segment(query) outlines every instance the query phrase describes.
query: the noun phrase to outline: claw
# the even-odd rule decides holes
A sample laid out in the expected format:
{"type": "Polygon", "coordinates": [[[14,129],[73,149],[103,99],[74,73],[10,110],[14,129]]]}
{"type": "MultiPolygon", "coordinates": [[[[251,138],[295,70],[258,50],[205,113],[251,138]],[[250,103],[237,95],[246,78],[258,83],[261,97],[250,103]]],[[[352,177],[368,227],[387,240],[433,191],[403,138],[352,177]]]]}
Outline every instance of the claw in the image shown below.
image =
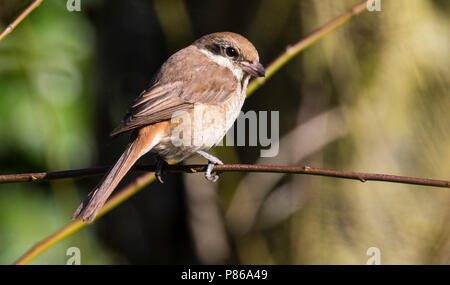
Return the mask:
{"type": "Polygon", "coordinates": [[[162,167],[163,165],[167,164],[164,160],[158,159],[157,159],[155,172],[155,176],[158,181],[163,184],[165,182],[162,179],[162,172],[163,174],[162,167]]]}
{"type": "Polygon", "coordinates": [[[219,178],[220,177],[216,174],[212,175],[212,171],[215,165],[219,165],[223,164],[223,162],[214,156],[206,152],[200,150],[196,152],[208,160],[208,165],[205,174],[205,178],[210,181],[212,182],[216,182],[219,178]]]}
{"type": "Polygon", "coordinates": [[[219,178],[219,175],[216,174],[212,175],[212,171],[215,165],[216,164],[209,162],[211,163],[208,163],[207,169],[205,173],[205,178],[210,181],[212,182],[216,182],[219,178]]]}

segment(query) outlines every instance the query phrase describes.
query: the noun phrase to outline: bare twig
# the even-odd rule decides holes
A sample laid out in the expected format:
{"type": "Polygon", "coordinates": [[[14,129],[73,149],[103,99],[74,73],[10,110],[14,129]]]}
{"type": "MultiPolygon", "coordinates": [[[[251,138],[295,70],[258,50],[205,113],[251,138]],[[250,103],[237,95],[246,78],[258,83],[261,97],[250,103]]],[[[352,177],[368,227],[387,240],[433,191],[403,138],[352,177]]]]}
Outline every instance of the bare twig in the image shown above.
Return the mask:
{"type": "MultiPolygon", "coordinates": [[[[450,188],[450,181],[420,178],[381,174],[367,173],[332,170],[318,168],[314,168],[306,166],[287,166],[265,165],[233,164],[215,165],[214,171],[221,172],[254,172],[277,173],[304,174],[356,180],[363,182],[368,181],[379,181],[418,185],[439,187],[450,188]]],[[[108,171],[110,167],[100,167],[72,170],[52,172],[30,173],[20,174],[0,175],[0,183],[29,182],[41,181],[58,179],[82,177],[86,176],[99,175],[103,174],[108,171]]],[[[194,173],[206,171],[206,165],[167,165],[162,169],[166,172],[183,172],[194,173]]],[[[134,171],[140,171],[155,172],[155,165],[136,165],[131,169],[134,171]]]]}
{"type": "Polygon", "coordinates": [[[36,8],[41,4],[43,0],[36,0],[26,8],[12,23],[7,26],[5,30],[0,34],[0,41],[15,29],[22,21],[25,18],[36,8]]]}

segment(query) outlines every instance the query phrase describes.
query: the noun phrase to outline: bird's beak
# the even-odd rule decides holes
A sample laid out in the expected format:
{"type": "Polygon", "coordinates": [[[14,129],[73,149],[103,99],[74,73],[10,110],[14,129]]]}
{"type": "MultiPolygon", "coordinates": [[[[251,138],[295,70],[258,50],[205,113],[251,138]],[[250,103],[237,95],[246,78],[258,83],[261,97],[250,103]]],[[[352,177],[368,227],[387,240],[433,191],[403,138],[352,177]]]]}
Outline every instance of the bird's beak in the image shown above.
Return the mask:
{"type": "Polygon", "coordinates": [[[261,63],[257,61],[250,62],[246,61],[241,61],[243,62],[240,62],[242,69],[253,76],[258,77],[265,77],[265,69],[261,63]]]}

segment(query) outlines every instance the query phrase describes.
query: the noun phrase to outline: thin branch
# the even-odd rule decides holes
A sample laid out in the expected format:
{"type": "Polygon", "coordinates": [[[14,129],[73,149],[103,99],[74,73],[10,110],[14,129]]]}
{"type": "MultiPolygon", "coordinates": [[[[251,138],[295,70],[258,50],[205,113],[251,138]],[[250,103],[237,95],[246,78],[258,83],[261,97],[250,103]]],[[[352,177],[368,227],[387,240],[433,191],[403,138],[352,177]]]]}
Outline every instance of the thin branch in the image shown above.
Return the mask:
{"type": "Polygon", "coordinates": [[[363,2],[353,7],[352,9],[331,21],[314,32],[305,38],[301,40],[293,45],[287,47],[285,52],[275,59],[266,69],[266,76],[263,78],[258,78],[252,81],[249,85],[247,92],[247,97],[251,94],[264,84],[267,80],[294,57],[302,51],[316,42],[327,34],[341,26],[355,16],[366,10],[367,1],[363,1],[363,2]]]}
{"type": "Polygon", "coordinates": [[[36,8],[41,4],[43,0],[36,0],[26,8],[12,23],[7,26],[5,30],[0,34],[0,41],[15,29],[22,21],[25,18],[36,8]]]}
{"type": "MultiPolygon", "coordinates": [[[[420,178],[383,174],[367,173],[332,170],[318,168],[314,168],[307,166],[286,166],[264,165],[236,164],[215,165],[214,171],[221,172],[254,172],[277,173],[300,174],[323,176],[345,179],[358,180],[362,182],[371,181],[379,181],[437,187],[450,188],[450,181],[420,178]]],[[[72,170],[52,172],[30,173],[20,174],[0,175],[0,183],[30,182],[79,177],[98,175],[106,173],[111,167],[100,167],[72,170]]],[[[199,165],[167,165],[162,169],[166,172],[182,172],[193,173],[206,171],[206,165],[199,165]]],[[[155,165],[136,165],[131,170],[138,171],[155,172],[155,165]]]]}
{"type": "MultiPolygon", "coordinates": [[[[320,39],[325,35],[349,20],[354,16],[362,12],[366,4],[366,1],[363,2],[353,7],[349,12],[345,13],[310,35],[293,46],[287,49],[286,52],[276,59],[266,70],[266,78],[262,81],[257,80],[252,82],[247,90],[247,97],[255,91],[278,70],[301,51],[314,43],[320,39]]],[[[17,264],[27,264],[47,249],[53,245],[87,225],[79,221],[74,221],[56,233],[50,236],[32,248],[14,263],[17,264]]],[[[119,191],[113,196],[99,213],[98,217],[103,215],[114,208],[118,205],[156,179],[153,174],[147,173],[137,178],[134,183],[119,191]]]]}

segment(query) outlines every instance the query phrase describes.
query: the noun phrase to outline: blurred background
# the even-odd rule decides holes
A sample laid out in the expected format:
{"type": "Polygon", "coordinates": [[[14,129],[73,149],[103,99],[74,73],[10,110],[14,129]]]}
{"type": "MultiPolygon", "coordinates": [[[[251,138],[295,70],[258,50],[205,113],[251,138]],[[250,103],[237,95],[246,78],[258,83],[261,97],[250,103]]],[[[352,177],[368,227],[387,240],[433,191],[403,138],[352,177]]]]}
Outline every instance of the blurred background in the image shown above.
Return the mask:
{"type": "MultiPolygon", "coordinates": [[[[210,1],[155,0],[151,1],[81,0],[81,12],[68,12],[65,1],[46,0],[0,43],[0,174],[62,170],[112,164],[122,152],[128,136],[110,139],[108,134],[120,121],[133,100],[147,85],[158,68],[170,55],[204,34],[220,31],[231,31],[243,34],[257,47],[262,63],[266,66],[287,47],[361,1],[357,0],[294,0],[210,1]]],[[[376,182],[363,183],[330,178],[301,175],[224,173],[215,185],[205,180],[203,174],[164,174],[165,184],[153,183],[99,220],[59,243],[34,260],[31,264],[66,264],[66,249],[75,246],[81,250],[81,264],[365,264],[370,257],[365,253],[370,246],[380,248],[382,264],[450,264],[450,192],[446,189],[376,182]]],[[[381,173],[440,179],[450,179],[450,2],[445,0],[381,0],[381,12],[364,12],[293,59],[245,102],[243,111],[280,111],[280,151],[276,157],[260,158],[260,147],[217,147],[212,151],[226,163],[252,163],[286,165],[303,165],[342,170],[381,173]]],[[[10,264],[38,242],[70,222],[71,213],[102,177],[91,177],[36,183],[0,184],[0,264],[10,264]]],[[[0,29],[4,28],[32,1],[0,0],[0,29]]],[[[138,175],[130,173],[120,185],[125,185],[138,175]]],[[[202,159],[194,157],[186,163],[205,163],[202,159]]],[[[154,163],[149,155],[141,163],[154,163]]]]}

